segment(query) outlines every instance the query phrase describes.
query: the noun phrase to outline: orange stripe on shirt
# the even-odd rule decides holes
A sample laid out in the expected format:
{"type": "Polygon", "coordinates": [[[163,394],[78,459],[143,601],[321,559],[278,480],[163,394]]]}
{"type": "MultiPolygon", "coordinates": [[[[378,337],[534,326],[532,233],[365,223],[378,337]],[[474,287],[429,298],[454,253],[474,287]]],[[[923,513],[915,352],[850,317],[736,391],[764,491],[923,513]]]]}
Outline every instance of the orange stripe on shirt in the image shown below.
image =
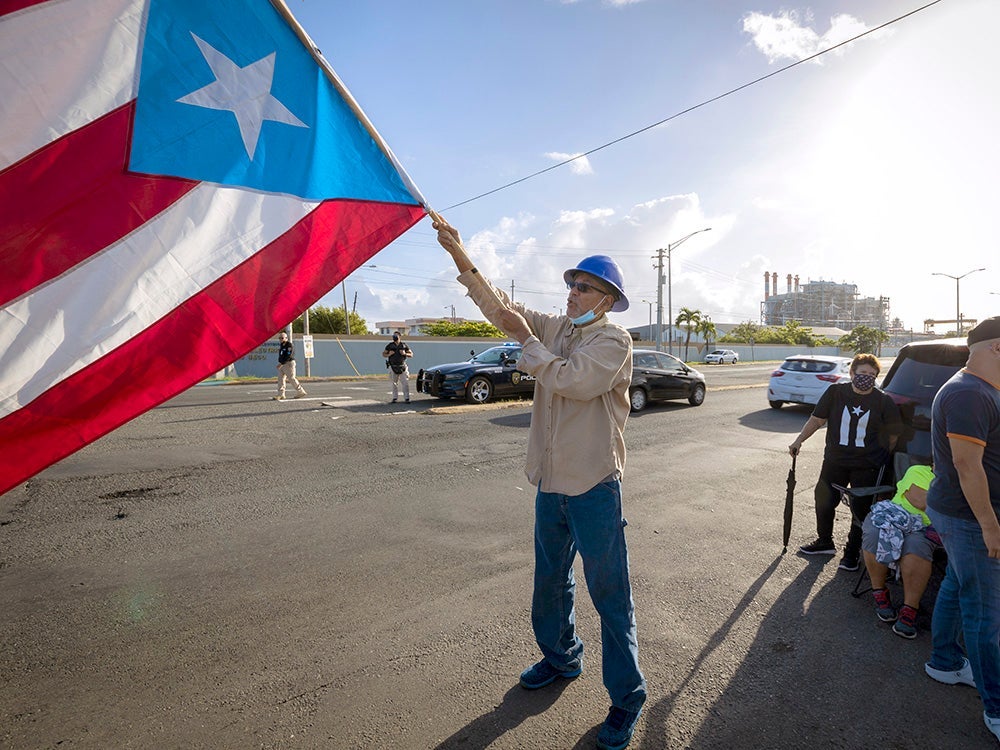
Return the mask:
{"type": "Polygon", "coordinates": [[[954,439],[967,441],[973,443],[982,447],[986,447],[987,444],[986,441],[976,438],[972,437],[948,432],[946,435],[949,439],[954,439]]]}

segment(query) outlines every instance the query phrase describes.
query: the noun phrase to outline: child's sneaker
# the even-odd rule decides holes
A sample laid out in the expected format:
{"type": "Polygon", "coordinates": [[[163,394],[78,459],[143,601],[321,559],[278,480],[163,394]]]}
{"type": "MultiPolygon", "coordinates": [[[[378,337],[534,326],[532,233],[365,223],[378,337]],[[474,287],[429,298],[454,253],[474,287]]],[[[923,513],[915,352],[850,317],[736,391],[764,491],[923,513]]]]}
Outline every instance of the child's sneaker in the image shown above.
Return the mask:
{"type": "Polygon", "coordinates": [[[913,607],[904,604],[899,612],[898,619],[893,626],[893,632],[904,638],[913,639],[917,636],[917,629],[915,624],[917,612],[913,607]]]}
{"type": "Polygon", "coordinates": [[[894,622],[897,618],[897,614],[892,605],[888,589],[883,588],[881,589],[873,589],[872,593],[875,601],[877,617],[884,622],[894,622]]]}

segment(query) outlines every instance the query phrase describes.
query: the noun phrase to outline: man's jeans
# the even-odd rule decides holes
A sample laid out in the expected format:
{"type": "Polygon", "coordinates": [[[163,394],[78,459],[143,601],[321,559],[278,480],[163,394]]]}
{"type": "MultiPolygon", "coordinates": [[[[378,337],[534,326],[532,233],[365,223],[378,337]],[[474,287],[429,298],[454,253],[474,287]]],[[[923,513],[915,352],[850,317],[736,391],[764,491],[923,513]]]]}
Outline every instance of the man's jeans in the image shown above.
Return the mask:
{"type": "Polygon", "coordinates": [[[546,660],[557,669],[572,670],[582,665],[583,643],[575,633],[575,581],[572,563],[578,550],[582,558],[587,586],[601,621],[603,660],[603,679],[613,705],[628,710],[638,710],[646,698],[645,680],[638,666],[636,628],[621,504],[621,484],[616,480],[599,484],[581,495],[571,496],[538,491],[536,498],[534,591],[532,605],[532,623],[537,642],[546,660]]]}
{"type": "Polygon", "coordinates": [[[948,556],[947,572],[938,592],[932,619],[932,650],[929,664],[934,668],[950,672],[962,666],[963,654],[958,635],[963,634],[968,658],[987,716],[1000,719],[1000,560],[989,558],[979,523],[938,513],[928,507],[927,512],[941,539],[948,556]]]}

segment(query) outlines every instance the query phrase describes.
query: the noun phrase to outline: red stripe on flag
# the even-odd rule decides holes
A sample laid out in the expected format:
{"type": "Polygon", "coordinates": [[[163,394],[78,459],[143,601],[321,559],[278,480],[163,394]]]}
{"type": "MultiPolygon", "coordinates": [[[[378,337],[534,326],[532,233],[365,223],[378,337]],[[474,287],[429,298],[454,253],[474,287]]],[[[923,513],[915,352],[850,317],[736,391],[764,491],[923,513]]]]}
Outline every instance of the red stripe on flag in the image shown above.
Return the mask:
{"type": "Polygon", "coordinates": [[[41,4],[50,0],[0,0],[0,17],[34,5],[41,4]]]}
{"type": "Polygon", "coordinates": [[[74,374],[19,410],[0,420],[0,495],[55,462],[218,371],[253,349],[340,282],[354,269],[422,218],[425,210],[419,206],[329,200],[271,244],[136,337],[88,367],[74,374]]]}
{"type": "Polygon", "coordinates": [[[199,184],[192,180],[126,173],[134,106],[134,101],[53,142],[0,173],[0,195],[4,196],[3,218],[0,222],[0,266],[5,270],[0,279],[0,306],[57,276],[138,228],[199,184]]]}

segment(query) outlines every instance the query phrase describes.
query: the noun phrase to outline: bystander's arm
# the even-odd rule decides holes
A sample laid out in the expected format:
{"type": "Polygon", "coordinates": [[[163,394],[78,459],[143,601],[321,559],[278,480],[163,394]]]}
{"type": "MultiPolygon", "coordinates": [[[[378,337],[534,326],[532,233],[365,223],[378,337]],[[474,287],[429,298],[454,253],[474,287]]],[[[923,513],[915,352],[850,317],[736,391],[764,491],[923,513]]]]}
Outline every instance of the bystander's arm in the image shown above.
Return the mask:
{"type": "Polygon", "coordinates": [[[927,503],[927,490],[916,485],[911,485],[902,495],[911,505],[919,510],[926,511],[927,503]]]}
{"type": "Polygon", "coordinates": [[[1000,558],[1000,524],[991,504],[987,476],[982,462],[984,453],[983,445],[961,438],[949,437],[953,463],[958,475],[963,494],[981,528],[985,544],[990,558],[1000,558]]]}
{"type": "Polygon", "coordinates": [[[811,415],[809,419],[800,432],[798,436],[789,447],[789,453],[794,456],[798,453],[803,443],[817,431],[827,423],[826,419],[811,415]]]}

